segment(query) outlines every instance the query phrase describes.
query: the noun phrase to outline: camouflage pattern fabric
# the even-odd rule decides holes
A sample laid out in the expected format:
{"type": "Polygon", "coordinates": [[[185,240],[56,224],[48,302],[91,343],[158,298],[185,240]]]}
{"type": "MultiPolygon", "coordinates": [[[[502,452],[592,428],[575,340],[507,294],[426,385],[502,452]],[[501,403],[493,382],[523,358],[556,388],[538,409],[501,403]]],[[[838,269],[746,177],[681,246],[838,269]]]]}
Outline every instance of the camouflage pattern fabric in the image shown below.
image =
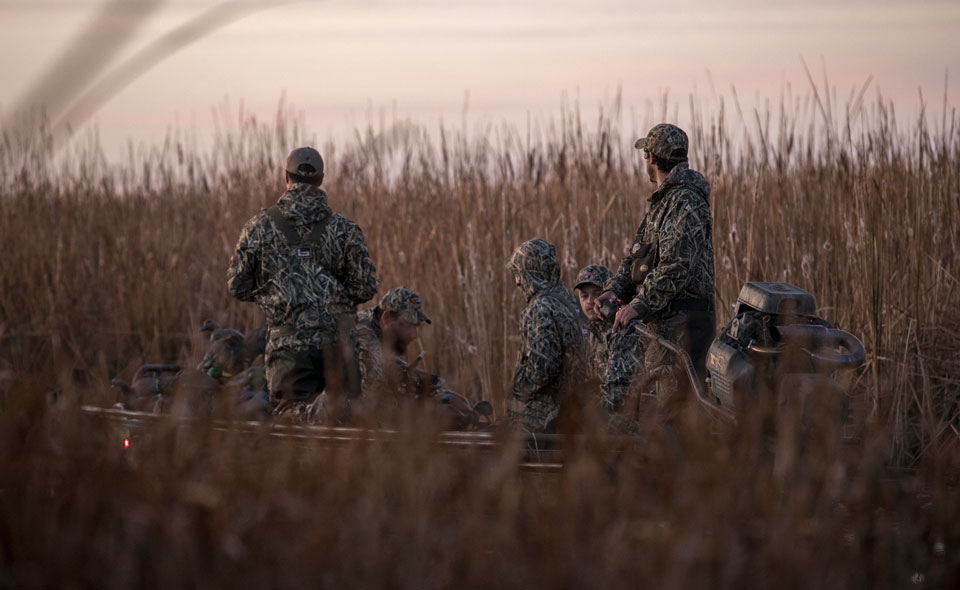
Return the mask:
{"type": "Polygon", "coordinates": [[[360,366],[362,389],[366,393],[373,384],[384,382],[382,346],[384,336],[381,324],[381,316],[384,311],[389,311],[401,319],[413,325],[432,322],[422,309],[422,302],[418,294],[408,287],[402,286],[390,290],[381,299],[377,308],[364,310],[359,313],[355,336],[357,343],[357,356],[360,366]]]}
{"type": "Polygon", "coordinates": [[[596,264],[584,267],[578,272],[575,285],[575,289],[579,289],[584,285],[588,284],[603,288],[604,284],[612,275],[610,269],[605,266],[596,264]]]}
{"type": "Polygon", "coordinates": [[[560,268],[553,245],[540,238],[523,243],[515,252],[508,263],[508,268],[512,270],[528,303],[520,318],[521,344],[507,412],[508,420],[535,432],[548,431],[556,421],[564,397],[583,383],[587,369],[586,348],[578,317],[579,307],[572,295],[560,282],[560,268]]]}
{"type": "Polygon", "coordinates": [[[674,167],[662,184],[649,199],[650,207],[637,233],[630,251],[623,260],[617,273],[603,286],[631,305],[637,311],[641,320],[648,321],[665,312],[672,301],[690,299],[714,301],[714,267],[712,237],[712,217],[708,201],[710,185],[702,175],[682,163],[674,167]],[[646,277],[642,285],[635,285],[631,279],[632,256],[646,243],[656,244],[659,252],[659,263],[646,277]]]}
{"type": "MultiPolygon", "coordinates": [[[[592,378],[601,384],[600,405],[610,414],[619,412],[621,408],[636,374],[642,372],[643,346],[635,330],[623,330],[612,333],[613,317],[590,321],[584,317],[585,326],[584,331],[586,338],[592,378]]],[[[602,288],[604,284],[614,274],[604,265],[589,265],[579,271],[576,280],[576,289],[580,289],[587,285],[592,285],[602,288]]]]}
{"type": "Polygon", "coordinates": [[[688,137],[682,129],[671,124],[658,124],[653,127],[644,138],[638,139],[635,143],[635,148],[646,150],[660,158],[670,161],[679,161],[687,159],[688,147],[688,137]]]}
{"type": "Polygon", "coordinates": [[[357,356],[359,360],[361,375],[362,391],[366,394],[374,385],[384,380],[382,351],[383,332],[380,323],[380,311],[377,307],[359,312],[356,330],[357,350],[357,356]]]}
{"type": "Polygon", "coordinates": [[[371,299],[376,293],[378,282],[362,231],[355,223],[330,210],[325,192],[313,185],[300,183],[287,190],[279,199],[276,207],[304,240],[300,248],[291,247],[282,232],[264,211],[248,221],[241,234],[228,270],[228,287],[233,296],[242,301],[255,301],[264,312],[271,331],[267,347],[267,357],[278,348],[297,350],[322,347],[338,338],[338,320],[346,316],[351,327],[355,320],[356,306],[371,299]],[[324,231],[314,244],[306,241],[316,223],[325,223],[324,231]]]}
{"type": "MultiPolygon", "coordinates": [[[[683,311],[661,315],[647,325],[651,330],[685,350],[690,356],[701,382],[706,378],[706,362],[708,350],[716,334],[715,323],[715,310],[707,311],[683,311]]],[[[658,345],[650,344],[647,348],[644,358],[644,365],[646,374],[654,377],[649,393],[653,393],[667,414],[675,414],[677,409],[682,406],[691,393],[689,380],[674,353],[658,345]]]]}
{"type": "MultiPolygon", "coordinates": [[[[714,269],[712,235],[712,218],[708,201],[710,185],[702,175],[688,168],[686,162],[676,165],[649,199],[650,208],[639,228],[630,251],[623,260],[616,275],[603,286],[630,303],[653,332],[689,351],[699,372],[704,369],[707,348],[712,340],[714,311],[689,311],[672,309],[671,304],[684,300],[707,301],[712,308],[714,299],[714,269]],[[660,261],[639,286],[631,281],[632,256],[646,243],[656,244],[660,261]]],[[[682,401],[682,396],[673,395],[684,386],[681,370],[673,354],[659,346],[649,345],[644,355],[644,370],[647,377],[654,378],[654,392],[663,404],[670,398],[682,401]]]]}
{"type": "Polygon", "coordinates": [[[430,324],[432,322],[422,309],[422,302],[418,294],[408,287],[403,286],[389,290],[382,298],[378,306],[380,309],[391,312],[410,324],[417,325],[424,323],[430,324]]]}
{"type": "Polygon", "coordinates": [[[621,410],[634,379],[639,378],[643,370],[644,346],[635,330],[628,329],[612,332],[613,318],[608,320],[592,321],[587,324],[587,342],[593,377],[601,383],[600,405],[610,414],[615,414],[621,410]]]}

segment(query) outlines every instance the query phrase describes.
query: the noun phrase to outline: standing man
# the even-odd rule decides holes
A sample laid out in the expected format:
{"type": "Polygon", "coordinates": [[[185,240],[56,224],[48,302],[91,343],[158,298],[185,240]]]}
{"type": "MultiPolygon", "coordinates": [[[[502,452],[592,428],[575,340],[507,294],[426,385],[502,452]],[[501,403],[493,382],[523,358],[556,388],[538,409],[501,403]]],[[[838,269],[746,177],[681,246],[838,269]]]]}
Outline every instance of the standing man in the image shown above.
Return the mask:
{"type": "MultiPolygon", "coordinates": [[[[605,291],[597,300],[598,310],[607,301],[627,301],[616,314],[613,330],[628,329],[628,324],[636,319],[642,320],[657,334],[673,342],[688,352],[701,380],[706,378],[706,355],[715,333],[714,272],[712,237],[712,218],[709,202],[710,185],[702,175],[687,166],[688,137],[680,128],[670,124],[658,124],[634,144],[642,151],[648,177],[658,187],[649,198],[649,210],[639,226],[631,249],[623,259],[618,272],[605,283],[605,291]]],[[[677,367],[671,354],[660,346],[649,344],[645,357],[647,374],[663,374],[667,366],[677,367]]],[[[677,385],[658,384],[661,399],[677,385]]]]}
{"type": "Polygon", "coordinates": [[[605,283],[613,274],[605,265],[591,265],[581,269],[577,276],[575,290],[579,298],[581,309],[587,320],[586,336],[592,376],[601,383],[600,404],[614,423],[623,409],[631,383],[642,371],[643,346],[639,341],[639,334],[634,330],[611,331],[615,317],[602,315],[594,303],[601,294],[605,283]]]}
{"type": "Polygon", "coordinates": [[[543,239],[535,239],[524,243],[515,250],[507,265],[514,275],[515,283],[522,291],[527,303],[520,320],[521,345],[508,404],[507,418],[533,432],[553,432],[556,428],[562,402],[583,384],[587,368],[585,344],[577,312],[577,303],[560,281],[560,267],[554,246],[543,239]]]}
{"type": "Polygon", "coordinates": [[[348,399],[360,394],[359,368],[354,352],[354,334],[357,305],[371,299],[376,293],[378,282],[362,231],[354,222],[332,211],[321,187],[324,176],[323,159],[313,147],[300,147],[288,155],[285,172],[286,190],[273,207],[262,211],[244,226],[228,271],[228,287],[233,296],[242,301],[255,301],[265,313],[269,328],[266,352],[266,372],[271,400],[278,414],[293,412],[299,415],[324,388],[332,398],[345,394],[348,399]]]}

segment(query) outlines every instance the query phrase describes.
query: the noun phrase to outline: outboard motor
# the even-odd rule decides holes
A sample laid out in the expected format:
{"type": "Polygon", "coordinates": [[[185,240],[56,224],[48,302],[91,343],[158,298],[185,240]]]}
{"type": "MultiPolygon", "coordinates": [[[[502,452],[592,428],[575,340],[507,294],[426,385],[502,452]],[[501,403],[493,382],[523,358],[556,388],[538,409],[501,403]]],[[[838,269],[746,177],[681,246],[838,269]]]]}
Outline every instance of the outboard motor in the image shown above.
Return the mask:
{"type": "Polygon", "coordinates": [[[859,368],[865,361],[865,350],[859,339],[816,316],[816,302],[813,295],[793,285],[785,283],[749,282],[742,287],[735,310],[735,316],[722,330],[709,349],[707,368],[710,374],[712,396],[720,406],[734,412],[762,392],[802,391],[814,388],[841,391],[839,384],[831,377],[834,370],[859,368]]]}

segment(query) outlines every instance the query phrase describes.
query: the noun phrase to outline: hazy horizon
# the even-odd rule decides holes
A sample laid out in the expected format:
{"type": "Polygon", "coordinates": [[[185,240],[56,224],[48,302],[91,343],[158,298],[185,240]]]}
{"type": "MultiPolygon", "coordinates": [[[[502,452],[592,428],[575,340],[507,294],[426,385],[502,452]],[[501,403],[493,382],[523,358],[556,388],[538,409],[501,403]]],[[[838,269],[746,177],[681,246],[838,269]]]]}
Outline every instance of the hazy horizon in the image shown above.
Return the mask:
{"type": "MultiPolygon", "coordinates": [[[[960,48],[960,4],[941,2],[781,2],[774,6],[743,0],[722,7],[700,0],[676,8],[622,1],[497,2],[472,0],[458,3],[386,1],[355,4],[332,2],[299,2],[259,8],[218,29],[177,50],[109,97],[92,117],[108,153],[116,153],[128,139],[155,143],[171,125],[209,135],[215,125],[210,110],[228,99],[263,119],[274,116],[281,95],[294,110],[303,112],[308,133],[335,138],[376,119],[381,112],[434,125],[439,119],[459,125],[466,105],[468,126],[501,121],[517,124],[529,116],[545,119],[558,114],[563,98],[576,99],[588,114],[621,90],[624,109],[635,126],[644,124],[643,113],[669,93],[670,110],[687,113],[690,93],[707,100],[735,89],[745,110],[777,100],[788,84],[797,96],[810,91],[804,60],[820,90],[828,83],[841,106],[869,80],[868,100],[880,92],[906,117],[918,111],[920,88],[930,111],[942,112],[945,72],[956,73],[960,48]]],[[[105,2],[0,1],[0,19],[7,34],[0,41],[0,68],[6,83],[0,91],[0,112],[6,119],[105,2]]],[[[220,2],[161,2],[98,76],[104,74],[155,39],[220,2]]],[[[950,108],[960,102],[960,83],[947,82],[946,99],[950,108]]],[[[66,108],[76,96],[57,96],[66,108]]]]}

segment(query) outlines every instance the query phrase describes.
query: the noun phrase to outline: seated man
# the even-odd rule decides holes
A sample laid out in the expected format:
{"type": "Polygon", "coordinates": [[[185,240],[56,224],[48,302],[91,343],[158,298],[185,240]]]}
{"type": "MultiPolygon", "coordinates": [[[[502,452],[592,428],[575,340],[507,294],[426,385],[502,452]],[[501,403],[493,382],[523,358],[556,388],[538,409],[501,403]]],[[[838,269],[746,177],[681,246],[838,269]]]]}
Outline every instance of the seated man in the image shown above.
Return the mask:
{"type": "Polygon", "coordinates": [[[613,417],[621,412],[629,389],[635,375],[642,370],[641,360],[643,355],[638,333],[631,329],[612,332],[615,314],[605,317],[598,312],[594,303],[602,292],[604,283],[613,275],[607,267],[600,265],[591,265],[579,270],[575,291],[578,295],[582,312],[587,320],[587,340],[592,376],[601,383],[601,406],[613,417]]]}
{"type": "Polygon", "coordinates": [[[396,361],[403,361],[408,346],[418,338],[418,330],[421,324],[431,322],[422,309],[422,305],[419,295],[414,291],[406,287],[399,287],[391,290],[383,296],[378,306],[359,312],[356,331],[362,388],[365,397],[384,384],[387,380],[396,381],[400,376],[390,373],[402,367],[396,361]],[[385,371],[383,353],[385,347],[388,354],[388,364],[385,371]]]}
{"type": "Polygon", "coordinates": [[[507,266],[513,271],[515,283],[522,291],[527,303],[520,320],[522,342],[508,404],[507,418],[533,432],[548,432],[556,430],[562,401],[583,384],[586,371],[586,351],[577,311],[577,304],[571,293],[561,284],[560,267],[554,246],[545,240],[536,239],[524,243],[512,254],[507,266]]]}

